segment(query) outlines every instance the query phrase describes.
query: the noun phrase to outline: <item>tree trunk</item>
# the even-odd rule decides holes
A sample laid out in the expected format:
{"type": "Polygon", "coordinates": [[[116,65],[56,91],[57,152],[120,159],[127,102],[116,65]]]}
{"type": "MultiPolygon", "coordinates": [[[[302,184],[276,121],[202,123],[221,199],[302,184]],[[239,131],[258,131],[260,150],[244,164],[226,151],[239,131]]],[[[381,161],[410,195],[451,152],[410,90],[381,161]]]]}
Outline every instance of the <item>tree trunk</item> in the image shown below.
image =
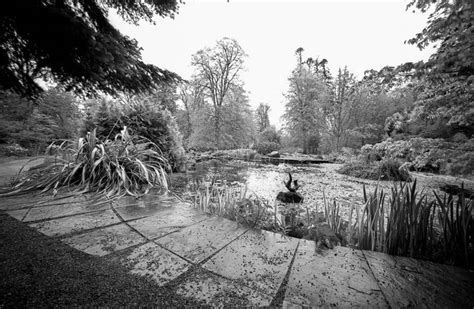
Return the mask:
{"type": "Polygon", "coordinates": [[[221,147],[221,142],[220,121],[220,112],[219,108],[216,108],[216,110],[214,122],[214,127],[215,133],[214,131],[215,136],[215,140],[217,149],[220,149],[221,147]]]}

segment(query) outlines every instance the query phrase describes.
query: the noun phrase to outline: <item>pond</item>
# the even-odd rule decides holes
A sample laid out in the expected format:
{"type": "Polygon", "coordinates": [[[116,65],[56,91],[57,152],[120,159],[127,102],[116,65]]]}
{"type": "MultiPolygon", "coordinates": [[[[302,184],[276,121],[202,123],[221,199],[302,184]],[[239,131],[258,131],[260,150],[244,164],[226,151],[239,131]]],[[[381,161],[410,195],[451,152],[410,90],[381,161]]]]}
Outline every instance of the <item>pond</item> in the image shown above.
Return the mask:
{"type": "MultiPolygon", "coordinates": [[[[197,187],[206,183],[226,184],[230,186],[245,185],[249,193],[264,199],[272,205],[282,205],[275,200],[279,191],[287,191],[284,184],[288,179],[288,173],[292,174],[293,179],[297,179],[300,186],[299,192],[303,195],[304,199],[300,209],[318,212],[324,211],[324,195],[329,202],[335,200],[339,203],[341,218],[348,220],[350,205],[353,201],[358,208],[363,204],[363,186],[365,185],[367,193],[372,192],[378,186],[383,189],[385,193],[390,193],[390,189],[395,184],[390,181],[379,181],[362,179],[340,174],[336,171],[343,165],[332,163],[297,165],[282,164],[276,165],[237,161],[219,162],[221,161],[214,160],[196,164],[195,170],[185,173],[173,174],[171,178],[171,189],[183,197],[189,199],[197,187]]],[[[411,173],[418,182],[417,187],[433,198],[433,190],[437,190],[440,184],[447,183],[461,185],[463,182],[466,187],[474,187],[474,182],[466,179],[423,173],[411,173]]]]}
{"type": "Polygon", "coordinates": [[[292,174],[293,179],[297,179],[300,186],[298,191],[305,197],[300,209],[319,212],[324,210],[324,195],[331,203],[334,199],[340,204],[341,216],[346,219],[349,215],[350,203],[354,202],[358,206],[363,205],[363,186],[365,185],[368,192],[374,190],[377,184],[388,191],[392,183],[387,181],[379,182],[351,177],[336,173],[342,164],[317,164],[297,165],[281,164],[277,165],[252,163],[241,161],[230,161],[225,163],[214,161],[201,163],[196,165],[196,170],[180,174],[174,174],[171,179],[171,189],[186,198],[190,198],[193,191],[200,185],[214,183],[232,186],[242,185],[247,187],[247,192],[266,200],[272,205],[280,205],[275,200],[279,191],[287,191],[284,184],[288,179],[288,173],[292,174]]]}

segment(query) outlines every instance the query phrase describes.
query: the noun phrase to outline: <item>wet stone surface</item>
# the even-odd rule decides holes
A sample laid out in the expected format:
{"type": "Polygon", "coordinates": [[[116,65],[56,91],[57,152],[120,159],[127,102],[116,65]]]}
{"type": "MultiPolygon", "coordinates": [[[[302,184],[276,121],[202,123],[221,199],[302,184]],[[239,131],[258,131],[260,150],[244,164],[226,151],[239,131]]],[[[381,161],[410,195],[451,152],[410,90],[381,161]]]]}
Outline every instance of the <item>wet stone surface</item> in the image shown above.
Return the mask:
{"type": "Polygon", "coordinates": [[[162,202],[146,203],[142,201],[135,205],[131,205],[120,207],[115,207],[116,210],[124,220],[130,220],[154,215],[159,213],[163,213],[167,211],[169,212],[174,210],[174,205],[170,202],[162,202]]]}
{"type": "Polygon", "coordinates": [[[202,270],[198,270],[179,286],[177,293],[182,296],[197,299],[206,303],[207,305],[220,308],[225,307],[237,307],[241,306],[248,307],[258,307],[271,305],[272,297],[264,293],[264,291],[245,285],[244,282],[220,277],[211,273],[206,272],[202,270]]]}
{"type": "Polygon", "coordinates": [[[20,221],[22,220],[28,211],[28,209],[20,209],[16,210],[6,211],[7,214],[20,221]]]}
{"type": "Polygon", "coordinates": [[[325,307],[335,306],[340,307],[367,307],[384,308],[388,306],[378,285],[369,268],[361,251],[343,247],[338,247],[317,252],[314,242],[301,240],[290,275],[285,296],[285,306],[298,305],[298,306],[325,307]]]}
{"type": "Polygon", "coordinates": [[[65,238],[62,241],[71,246],[77,249],[92,255],[103,256],[118,250],[121,250],[146,241],[143,237],[138,234],[125,224],[118,225],[92,231],[88,233],[65,238]]]}
{"type": "Polygon", "coordinates": [[[191,226],[185,228],[179,231],[156,240],[158,244],[194,263],[199,263],[220,249],[248,230],[235,222],[226,219],[215,217],[211,218],[191,226]]]}
{"type": "Polygon", "coordinates": [[[459,268],[403,257],[390,256],[382,253],[369,251],[364,251],[367,260],[387,300],[392,308],[406,307],[447,308],[472,308],[474,305],[474,273],[459,268]]]}
{"type": "Polygon", "coordinates": [[[267,295],[274,296],[279,288],[285,276],[298,243],[299,239],[288,237],[265,231],[260,231],[250,230],[213,257],[202,266],[208,270],[230,279],[239,280],[256,289],[262,291],[267,295]]]}
{"type": "Polygon", "coordinates": [[[154,216],[147,217],[140,219],[128,222],[128,224],[137,230],[149,239],[155,239],[188,226],[192,225],[209,218],[209,217],[194,210],[188,207],[180,207],[178,205],[175,207],[170,207],[154,216]]]}
{"type": "Polygon", "coordinates": [[[120,221],[111,209],[86,214],[73,216],[30,224],[30,226],[35,228],[47,236],[58,236],[90,229],[113,224],[120,223],[120,221]]]}
{"type": "Polygon", "coordinates": [[[78,214],[96,211],[105,209],[110,208],[109,203],[105,202],[99,205],[93,204],[89,204],[85,202],[76,203],[55,205],[36,207],[31,209],[28,214],[23,221],[26,222],[36,221],[50,219],[78,214]]]}
{"type": "Polygon", "coordinates": [[[158,203],[162,204],[166,204],[169,206],[176,202],[176,198],[170,195],[148,194],[138,198],[130,196],[124,196],[117,200],[113,201],[114,207],[132,206],[135,205],[141,206],[153,204],[158,203]]]}
{"type": "Polygon", "coordinates": [[[129,254],[121,259],[121,263],[125,265],[131,269],[131,273],[150,277],[160,286],[165,284],[174,279],[189,269],[190,265],[189,263],[152,242],[150,242],[137,247],[129,254]]]}

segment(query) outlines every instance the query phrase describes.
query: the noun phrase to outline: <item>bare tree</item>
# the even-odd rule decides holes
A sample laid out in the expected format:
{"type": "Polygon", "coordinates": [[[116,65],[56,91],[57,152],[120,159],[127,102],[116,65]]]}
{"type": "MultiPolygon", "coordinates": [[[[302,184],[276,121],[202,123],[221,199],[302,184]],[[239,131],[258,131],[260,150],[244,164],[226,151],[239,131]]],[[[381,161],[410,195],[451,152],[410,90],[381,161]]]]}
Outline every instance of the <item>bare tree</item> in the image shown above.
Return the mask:
{"type": "Polygon", "coordinates": [[[179,87],[179,96],[184,105],[185,119],[186,123],[184,127],[185,127],[183,134],[186,139],[191,135],[192,131],[191,113],[196,109],[200,108],[204,105],[203,88],[200,82],[196,80],[181,83],[179,87]]]}
{"type": "Polygon", "coordinates": [[[214,130],[216,145],[219,149],[221,145],[221,111],[224,99],[229,90],[232,85],[237,83],[239,73],[243,67],[244,58],[247,56],[236,40],[225,38],[218,41],[215,47],[211,48],[206,48],[198,51],[192,58],[192,64],[196,69],[198,79],[202,81],[202,85],[206,91],[206,95],[211,99],[214,111],[214,130]]]}

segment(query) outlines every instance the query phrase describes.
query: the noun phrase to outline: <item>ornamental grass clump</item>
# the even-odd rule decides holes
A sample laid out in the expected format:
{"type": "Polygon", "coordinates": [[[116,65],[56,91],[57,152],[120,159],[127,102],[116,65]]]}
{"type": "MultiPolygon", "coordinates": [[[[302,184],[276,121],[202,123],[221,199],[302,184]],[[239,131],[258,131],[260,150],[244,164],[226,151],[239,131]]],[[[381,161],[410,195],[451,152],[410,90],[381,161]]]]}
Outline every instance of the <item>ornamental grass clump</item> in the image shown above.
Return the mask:
{"type": "Polygon", "coordinates": [[[76,141],[65,141],[58,145],[53,143],[48,149],[55,151],[56,155],[54,162],[38,170],[33,174],[26,174],[13,184],[12,189],[3,195],[14,195],[39,190],[43,192],[52,191],[54,195],[63,188],[72,188],[77,191],[84,192],[96,192],[110,197],[116,195],[126,194],[134,196],[140,196],[149,192],[150,188],[158,188],[166,191],[168,187],[166,171],[169,167],[168,162],[156,145],[145,138],[130,134],[125,126],[113,140],[106,139],[102,141],[97,138],[96,129],[76,141]]]}

